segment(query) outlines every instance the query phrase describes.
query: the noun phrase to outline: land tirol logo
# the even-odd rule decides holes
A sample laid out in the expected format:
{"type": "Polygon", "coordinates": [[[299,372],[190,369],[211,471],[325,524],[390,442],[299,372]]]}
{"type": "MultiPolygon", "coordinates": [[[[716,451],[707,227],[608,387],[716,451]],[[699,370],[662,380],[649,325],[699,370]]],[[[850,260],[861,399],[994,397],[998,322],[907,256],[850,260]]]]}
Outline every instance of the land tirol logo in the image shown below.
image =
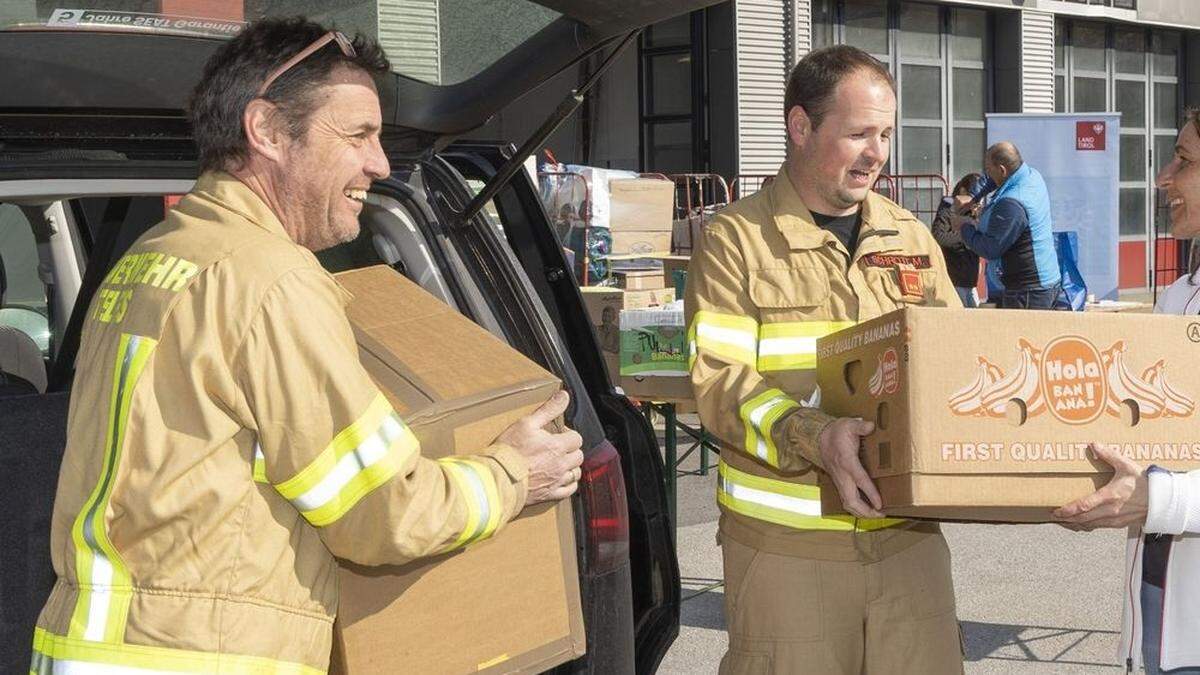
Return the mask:
{"type": "Polygon", "coordinates": [[[1008,373],[983,357],[978,356],[975,381],[951,395],[948,404],[953,413],[960,416],[1005,417],[1011,402],[1021,401],[1029,418],[1047,411],[1063,423],[1080,425],[1090,423],[1104,414],[1120,417],[1129,404],[1136,405],[1139,419],[1149,419],[1192,416],[1195,411],[1195,400],[1173,388],[1167,381],[1164,361],[1160,359],[1137,375],[1126,366],[1127,344],[1121,339],[1103,352],[1084,337],[1069,335],[1056,338],[1041,349],[1025,338],[1018,339],[1018,362],[1008,373]]]}

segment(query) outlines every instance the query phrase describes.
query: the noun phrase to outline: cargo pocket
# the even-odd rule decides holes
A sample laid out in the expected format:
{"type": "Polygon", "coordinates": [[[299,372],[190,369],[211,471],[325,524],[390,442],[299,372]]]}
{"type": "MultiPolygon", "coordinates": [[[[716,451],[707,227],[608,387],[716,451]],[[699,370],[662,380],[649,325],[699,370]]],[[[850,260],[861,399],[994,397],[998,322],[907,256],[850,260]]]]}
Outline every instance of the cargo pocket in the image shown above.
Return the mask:
{"type": "Polygon", "coordinates": [[[910,574],[915,586],[912,597],[915,618],[928,618],[955,612],[955,602],[953,586],[951,578],[951,561],[948,546],[944,538],[940,536],[930,536],[928,541],[917,544],[901,554],[913,553],[908,562],[910,574]]]}
{"type": "Polygon", "coordinates": [[[729,631],[731,636],[752,640],[778,640],[801,641],[816,640],[822,637],[821,586],[817,561],[802,558],[755,551],[736,590],[730,606],[729,631]]]}
{"type": "Polygon", "coordinates": [[[761,269],[752,271],[749,280],[749,292],[751,300],[765,314],[781,311],[811,311],[825,306],[831,293],[828,275],[825,270],[816,267],[799,266],[795,267],[761,269]]]}
{"type": "Polygon", "coordinates": [[[719,669],[719,675],[768,675],[772,672],[771,659],[769,654],[731,649],[722,658],[719,669]]]}

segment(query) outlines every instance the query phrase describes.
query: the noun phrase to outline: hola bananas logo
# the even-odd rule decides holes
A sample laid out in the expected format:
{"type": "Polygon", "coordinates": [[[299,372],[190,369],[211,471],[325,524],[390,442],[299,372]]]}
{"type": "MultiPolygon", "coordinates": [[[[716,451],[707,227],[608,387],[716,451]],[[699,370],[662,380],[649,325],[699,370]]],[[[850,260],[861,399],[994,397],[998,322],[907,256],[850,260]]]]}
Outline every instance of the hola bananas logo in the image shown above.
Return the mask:
{"type": "Polygon", "coordinates": [[[974,381],[949,397],[948,404],[953,414],[961,416],[1005,417],[1012,406],[1021,406],[1022,418],[1036,416],[1046,411],[1064,423],[1078,425],[1090,423],[1104,414],[1136,420],[1191,416],[1195,410],[1195,400],[1173,388],[1167,380],[1165,362],[1160,360],[1138,374],[1130,370],[1126,362],[1127,344],[1120,340],[1103,352],[1085,338],[1078,336],[1063,336],[1053,340],[1041,350],[1027,339],[1018,339],[1017,363],[1007,372],[983,357],[978,357],[974,381]]]}

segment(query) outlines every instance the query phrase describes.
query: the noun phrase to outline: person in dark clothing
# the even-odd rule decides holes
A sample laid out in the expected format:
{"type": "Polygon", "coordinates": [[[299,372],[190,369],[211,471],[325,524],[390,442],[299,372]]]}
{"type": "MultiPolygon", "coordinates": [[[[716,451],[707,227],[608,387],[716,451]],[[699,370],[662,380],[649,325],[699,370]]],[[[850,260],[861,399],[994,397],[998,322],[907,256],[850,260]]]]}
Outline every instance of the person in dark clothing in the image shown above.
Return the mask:
{"type": "Polygon", "coordinates": [[[931,226],[932,234],[942,250],[950,277],[962,301],[964,307],[971,308],[978,307],[978,299],[975,289],[978,282],[980,256],[966,247],[958,230],[951,226],[950,220],[956,206],[960,209],[966,209],[972,202],[977,190],[983,181],[983,176],[978,173],[969,173],[961,178],[952,190],[950,195],[943,198],[931,226]]]}
{"type": "Polygon", "coordinates": [[[1022,161],[1019,151],[1011,142],[1000,142],[988,148],[985,157],[985,172],[989,178],[982,195],[994,184],[995,192],[990,202],[983,210],[977,226],[969,222],[962,210],[956,208],[950,220],[952,228],[959,231],[965,246],[987,260],[1000,260],[1005,289],[999,303],[1000,308],[1051,309],[1062,290],[1062,281],[1053,240],[1049,195],[1041,174],[1022,161]]]}

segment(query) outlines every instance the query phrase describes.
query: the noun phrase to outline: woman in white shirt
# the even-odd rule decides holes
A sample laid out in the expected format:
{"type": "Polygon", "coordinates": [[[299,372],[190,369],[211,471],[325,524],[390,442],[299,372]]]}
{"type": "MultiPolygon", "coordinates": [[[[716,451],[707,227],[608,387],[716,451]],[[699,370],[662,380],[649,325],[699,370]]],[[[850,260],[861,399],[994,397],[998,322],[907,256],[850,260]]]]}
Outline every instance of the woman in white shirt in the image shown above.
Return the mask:
{"type": "MultiPolygon", "coordinates": [[[[1056,510],[1055,517],[1071,529],[1129,528],[1126,564],[1125,604],[1120,652],[1128,672],[1143,664],[1148,674],[1200,675],[1200,470],[1177,474],[1153,466],[1146,468],[1099,445],[1091,446],[1096,455],[1114,467],[1114,477],[1103,489],[1056,510]]],[[[1160,171],[1155,184],[1166,193],[1173,236],[1181,240],[1200,236],[1200,111],[1190,109],[1178,137],[1173,160],[1160,171]]],[[[1155,312],[1200,315],[1200,278],[1195,263],[1200,250],[1193,249],[1192,269],[1168,288],[1156,305],[1155,312]]]]}

